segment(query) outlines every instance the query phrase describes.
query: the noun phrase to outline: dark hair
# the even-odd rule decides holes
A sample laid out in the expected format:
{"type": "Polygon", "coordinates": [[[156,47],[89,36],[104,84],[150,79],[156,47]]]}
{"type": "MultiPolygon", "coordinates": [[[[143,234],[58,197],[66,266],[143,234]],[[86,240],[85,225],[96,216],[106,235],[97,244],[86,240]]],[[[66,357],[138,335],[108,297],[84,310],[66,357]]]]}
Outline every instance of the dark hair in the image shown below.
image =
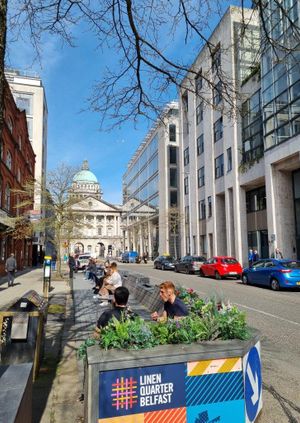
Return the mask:
{"type": "Polygon", "coordinates": [[[114,293],[115,300],[118,305],[126,305],[128,301],[129,296],[129,292],[127,288],[122,286],[117,288],[116,289],[114,293]]]}

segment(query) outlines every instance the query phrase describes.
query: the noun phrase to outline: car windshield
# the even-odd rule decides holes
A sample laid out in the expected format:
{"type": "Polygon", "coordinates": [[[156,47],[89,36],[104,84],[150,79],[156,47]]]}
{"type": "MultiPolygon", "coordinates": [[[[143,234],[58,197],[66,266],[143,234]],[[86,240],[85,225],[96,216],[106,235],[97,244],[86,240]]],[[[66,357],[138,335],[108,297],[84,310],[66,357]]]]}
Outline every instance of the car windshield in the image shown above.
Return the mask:
{"type": "Polygon", "coordinates": [[[192,257],[192,261],[201,262],[205,261],[205,258],[200,256],[194,256],[196,257],[192,257]]]}
{"type": "Polygon", "coordinates": [[[169,256],[166,256],[162,257],[162,260],[165,261],[173,262],[174,261],[173,257],[169,256]]]}
{"type": "Polygon", "coordinates": [[[287,262],[283,262],[281,263],[283,267],[285,267],[291,269],[300,269],[300,261],[291,261],[287,262]]]}
{"type": "Polygon", "coordinates": [[[225,258],[221,260],[222,263],[227,264],[237,264],[238,262],[236,259],[232,258],[225,258]]]}

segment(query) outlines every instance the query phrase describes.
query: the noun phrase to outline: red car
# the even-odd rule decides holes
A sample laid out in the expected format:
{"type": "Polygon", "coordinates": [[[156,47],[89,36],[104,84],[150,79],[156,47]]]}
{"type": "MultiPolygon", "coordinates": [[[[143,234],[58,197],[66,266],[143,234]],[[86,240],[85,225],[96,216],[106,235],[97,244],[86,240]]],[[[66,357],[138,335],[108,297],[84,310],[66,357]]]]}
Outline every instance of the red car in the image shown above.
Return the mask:
{"type": "Polygon", "coordinates": [[[226,277],[234,277],[237,279],[241,279],[242,273],[242,267],[236,259],[232,257],[223,256],[214,257],[209,259],[204,263],[202,265],[200,269],[200,276],[212,276],[219,280],[226,277]]]}

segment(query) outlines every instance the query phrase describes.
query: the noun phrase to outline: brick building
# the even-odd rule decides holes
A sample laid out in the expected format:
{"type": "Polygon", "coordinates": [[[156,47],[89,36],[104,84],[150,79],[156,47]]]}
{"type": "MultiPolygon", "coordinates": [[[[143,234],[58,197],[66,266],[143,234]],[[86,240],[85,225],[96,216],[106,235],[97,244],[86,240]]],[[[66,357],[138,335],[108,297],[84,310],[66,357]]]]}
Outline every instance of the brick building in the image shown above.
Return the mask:
{"type": "Polygon", "coordinates": [[[0,275],[5,275],[5,262],[10,253],[15,253],[19,270],[32,264],[32,239],[15,239],[7,233],[8,228],[7,217],[15,217],[19,215],[23,215],[26,210],[16,207],[19,200],[18,196],[12,192],[16,189],[21,189],[27,180],[34,178],[35,155],[30,141],[28,137],[28,132],[25,112],[18,109],[16,105],[8,84],[5,82],[4,97],[4,124],[2,132],[1,149],[0,174],[0,275]]]}

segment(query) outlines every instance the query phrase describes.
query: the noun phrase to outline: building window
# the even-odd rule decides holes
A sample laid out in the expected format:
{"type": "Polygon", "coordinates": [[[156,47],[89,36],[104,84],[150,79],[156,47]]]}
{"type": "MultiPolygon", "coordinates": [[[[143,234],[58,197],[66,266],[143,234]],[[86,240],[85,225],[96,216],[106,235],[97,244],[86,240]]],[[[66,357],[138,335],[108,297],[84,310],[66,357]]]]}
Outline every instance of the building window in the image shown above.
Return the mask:
{"type": "Polygon", "coordinates": [[[188,165],[189,163],[189,147],[187,147],[184,151],[184,166],[188,165]]]}
{"type": "Polygon", "coordinates": [[[204,136],[202,133],[197,139],[197,155],[199,155],[203,153],[204,151],[204,136]]]}
{"type": "Polygon", "coordinates": [[[185,206],[185,223],[188,224],[189,224],[190,219],[189,212],[189,206],[185,206]]]}
{"type": "Polygon", "coordinates": [[[221,67],[221,53],[220,42],[215,48],[211,54],[212,64],[212,72],[214,72],[221,67]]]}
{"type": "Polygon", "coordinates": [[[22,138],[19,134],[18,141],[20,151],[22,148],[22,138]]]}
{"type": "Polygon", "coordinates": [[[221,104],[222,98],[222,84],[220,80],[215,86],[213,90],[213,103],[216,107],[220,102],[221,104]]]}
{"type": "Polygon", "coordinates": [[[98,227],[98,235],[101,236],[102,236],[102,227],[98,227]]]}
{"type": "Polygon", "coordinates": [[[246,207],[247,213],[249,213],[264,210],[266,209],[266,193],[265,186],[264,186],[257,189],[249,191],[246,194],[246,207]]]}
{"type": "Polygon", "coordinates": [[[211,217],[212,215],[212,199],[210,195],[207,199],[208,203],[208,217],[211,217]]]}
{"type": "Polygon", "coordinates": [[[203,220],[206,219],[206,209],[205,200],[201,200],[201,202],[200,200],[198,204],[199,206],[199,220],[203,220]]]}
{"type": "Polygon", "coordinates": [[[11,118],[9,117],[8,116],[7,123],[10,133],[11,132],[12,134],[13,130],[13,123],[11,118]]]}
{"type": "Polygon", "coordinates": [[[196,122],[197,126],[201,121],[202,123],[203,117],[203,103],[201,102],[196,108],[196,122]]]}
{"type": "MultiPolygon", "coordinates": [[[[243,150],[242,163],[245,163],[254,160],[258,159],[262,157],[264,148],[263,141],[262,113],[260,99],[260,90],[258,90],[246,101],[242,105],[242,136],[243,150]]],[[[266,121],[266,127],[267,132],[274,130],[274,118],[273,116],[266,121]]]]}
{"type": "Polygon", "coordinates": [[[175,168],[170,168],[169,173],[170,171],[170,187],[177,188],[177,169],[175,168]]]}
{"type": "Polygon", "coordinates": [[[25,111],[26,115],[32,115],[32,95],[30,94],[21,94],[23,95],[18,94],[15,98],[16,104],[20,111],[25,111]]]}
{"type": "Polygon", "coordinates": [[[88,206],[90,209],[93,205],[93,204],[90,200],[90,202],[88,202],[88,206]]]}
{"type": "Polygon", "coordinates": [[[172,142],[176,142],[176,125],[174,124],[170,124],[169,127],[169,141],[172,142]]]}
{"type": "Polygon", "coordinates": [[[92,246],[91,245],[87,245],[87,251],[90,252],[92,251],[92,246]]]}
{"type": "Polygon", "coordinates": [[[224,155],[222,154],[216,158],[215,161],[215,177],[216,179],[222,177],[224,174],[224,155]]]}
{"type": "Polygon", "coordinates": [[[173,190],[171,191],[170,192],[170,206],[172,207],[176,207],[178,204],[177,190],[173,190]]]}
{"type": "Polygon", "coordinates": [[[199,188],[205,185],[205,175],[204,166],[198,169],[198,186],[199,188]]]}
{"type": "Polygon", "coordinates": [[[206,235],[200,235],[200,250],[202,254],[207,254],[207,248],[206,235]]]}
{"type": "Polygon", "coordinates": [[[189,186],[188,181],[188,177],[185,177],[184,180],[184,193],[186,196],[189,192],[189,188],[188,184],[189,186]]]}
{"type": "Polygon", "coordinates": [[[12,157],[10,152],[9,149],[6,153],[6,165],[11,171],[12,167],[12,157]]]}
{"type": "Polygon", "coordinates": [[[198,74],[195,79],[195,83],[196,95],[197,95],[201,92],[203,85],[202,69],[198,74]]]}
{"type": "Polygon", "coordinates": [[[107,230],[107,236],[111,237],[112,235],[112,231],[113,233],[112,228],[113,227],[108,227],[107,230]]]}
{"type": "Polygon", "coordinates": [[[223,119],[221,116],[214,124],[214,142],[216,142],[222,138],[223,136],[223,119]]]}
{"type": "Polygon", "coordinates": [[[231,147],[227,149],[227,172],[230,172],[232,169],[232,151],[231,147]]]}
{"type": "Polygon", "coordinates": [[[11,190],[9,185],[7,183],[5,190],[5,199],[4,203],[5,207],[6,210],[10,211],[11,201],[11,190]]]}
{"type": "Polygon", "coordinates": [[[177,164],[177,147],[170,146],[169,149],[169,163],[172,164],[177,164]]]}

